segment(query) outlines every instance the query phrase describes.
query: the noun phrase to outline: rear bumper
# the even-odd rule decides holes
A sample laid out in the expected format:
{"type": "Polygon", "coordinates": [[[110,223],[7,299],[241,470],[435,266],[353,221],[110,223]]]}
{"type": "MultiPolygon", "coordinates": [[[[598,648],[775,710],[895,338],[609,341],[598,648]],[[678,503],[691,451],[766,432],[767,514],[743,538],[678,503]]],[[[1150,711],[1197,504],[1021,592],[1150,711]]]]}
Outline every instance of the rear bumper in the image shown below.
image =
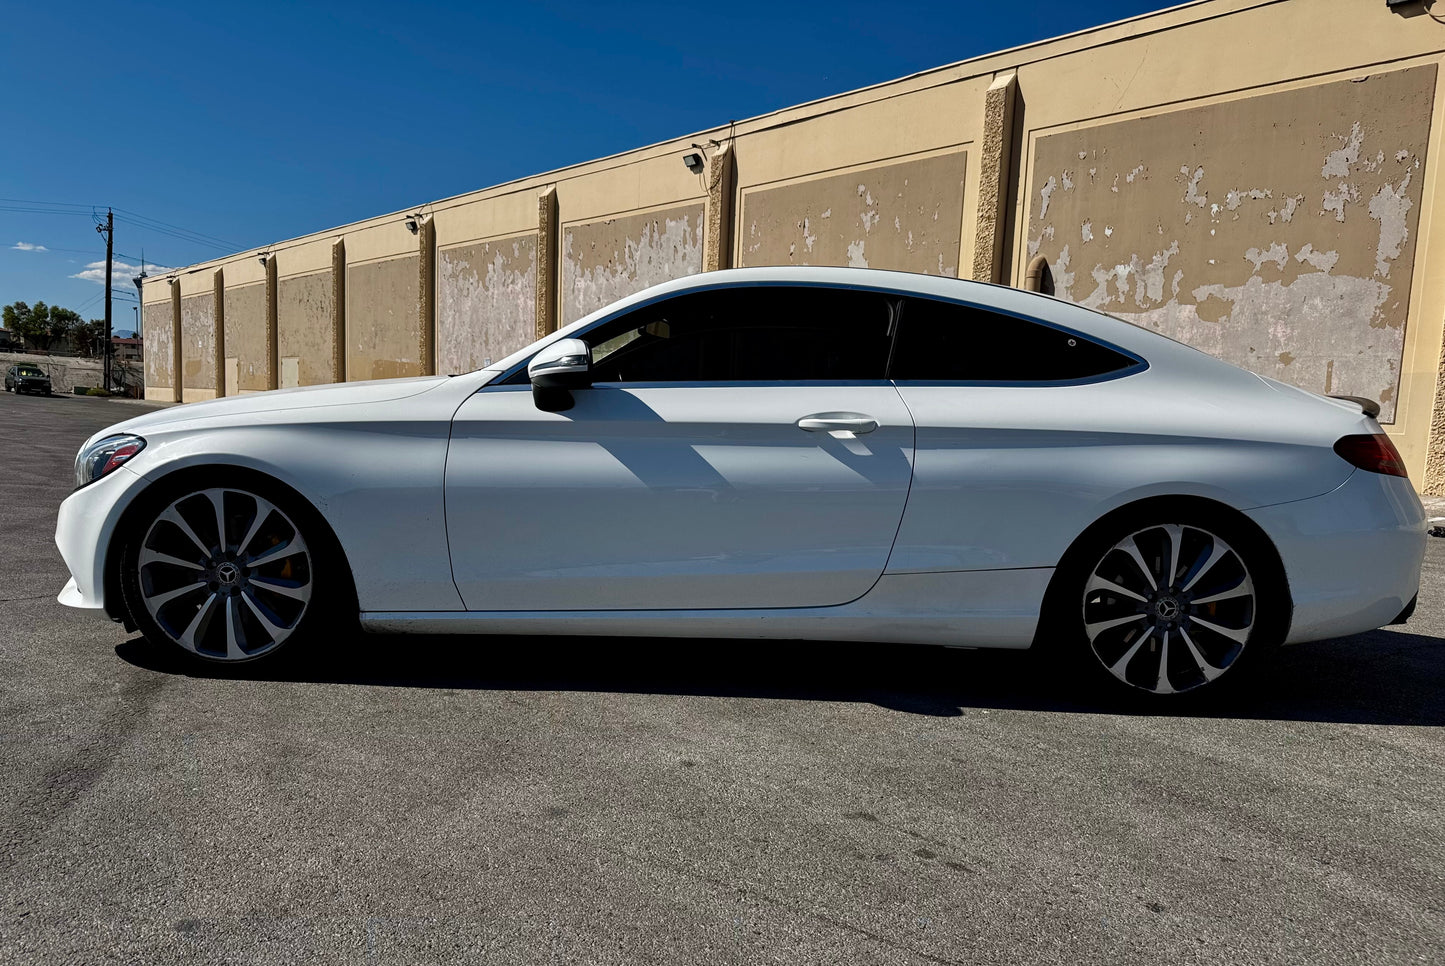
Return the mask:
{"type": "Polygon", "coordinates": [[[1288,644],[1349,635],[1385,626],[1401,616],[1417,595],[1426,539],[1426,518],[1420,502],[1408,480],[1357,470],[1344,484],[1319,497],[1247,511],[1274,541],[1284,566],[1294,606],[1288,644]]]}

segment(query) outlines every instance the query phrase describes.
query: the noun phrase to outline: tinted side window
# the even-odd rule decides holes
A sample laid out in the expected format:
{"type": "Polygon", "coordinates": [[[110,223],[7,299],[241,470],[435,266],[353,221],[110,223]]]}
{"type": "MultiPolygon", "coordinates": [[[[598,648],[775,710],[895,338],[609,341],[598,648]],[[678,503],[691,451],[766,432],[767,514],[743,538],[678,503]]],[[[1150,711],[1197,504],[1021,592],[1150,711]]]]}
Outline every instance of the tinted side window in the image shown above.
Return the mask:
{"type": "Polygon", "coordinates": [[[613,382],[882,380],[885,376],[890,340],[889,328],[892,298],[883,294],[804,286],[757,286],[690,293],[647,306],[581,336],[593,349],[594,382],[613,382]]]}
{"type": "Polygon", "coordinates": [[[1134,366],[1132,358],[1083,338],[1042,324],[965,305],[910,297],[904,304],[890,375],[894,379],[987,382],[1033,382],[1073,380],[1097,376],[1134,366]]]}

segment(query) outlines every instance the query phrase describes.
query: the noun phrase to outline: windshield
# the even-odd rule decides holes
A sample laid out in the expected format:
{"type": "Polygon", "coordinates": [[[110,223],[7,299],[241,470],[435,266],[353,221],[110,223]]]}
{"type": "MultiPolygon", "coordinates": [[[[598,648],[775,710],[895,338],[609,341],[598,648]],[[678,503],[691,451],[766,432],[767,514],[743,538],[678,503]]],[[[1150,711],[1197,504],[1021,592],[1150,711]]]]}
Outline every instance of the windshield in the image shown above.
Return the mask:
{"type": "Polygon", "coordinates": [[[38,376],[42,377],[46,374],[40,369],[33,366],[22,366],[17,368],[17,375],[24,376],[38,376]]]}

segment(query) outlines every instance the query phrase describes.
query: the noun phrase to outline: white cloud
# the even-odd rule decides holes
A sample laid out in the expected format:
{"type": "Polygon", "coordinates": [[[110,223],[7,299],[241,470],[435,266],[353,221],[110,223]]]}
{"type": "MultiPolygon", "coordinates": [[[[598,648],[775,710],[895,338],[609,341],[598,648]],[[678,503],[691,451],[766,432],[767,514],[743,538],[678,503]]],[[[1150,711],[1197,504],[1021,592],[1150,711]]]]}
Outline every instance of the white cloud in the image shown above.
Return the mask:
{"type": "Polygon", "coordinates": [[[35,252],[44,252],[48,251],[47,247],[43,245],[26,242],[21,241],[12,246],[12,250],[35,252]]]}
{"type": "MultiPolygon", "coordinates": [[[[133,278],[140,274],[141,266],[117,260],[112,262],[112,286],[131,286],[133,278]]],[[[88,263],[84,270],[69,277],[95,282],[103,286],[105,279],[105,261],[101,260],[88,263]]],[[[146,263],[145,270],[150,277],[170,272],[171,268],[146,263]]]]}

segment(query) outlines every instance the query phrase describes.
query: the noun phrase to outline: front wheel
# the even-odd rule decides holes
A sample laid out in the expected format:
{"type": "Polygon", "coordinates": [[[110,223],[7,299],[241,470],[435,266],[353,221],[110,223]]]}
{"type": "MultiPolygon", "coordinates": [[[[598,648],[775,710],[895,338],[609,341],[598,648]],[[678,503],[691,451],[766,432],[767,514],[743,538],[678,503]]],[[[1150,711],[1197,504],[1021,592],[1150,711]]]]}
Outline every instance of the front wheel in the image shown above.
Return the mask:
{"type": "Polygon", "coordinates": [[[171,644],[206,662],[238,663],[268,656],[295,639],[307,637],[329,595],[318,575],[318,535],[306,532],[303,515],[276,494],[257,492],[249,487],[216,486],[191,490],[160,500],[138,527],[141,538],[125,550],[122,577],[125,599],[133,620],[151,641],[171,644]]]}
{"type": "Polygon", "coordinates": [[[1282,639],[1288,613],[1287,591],[1275,558],[1259,537],[1221,514],[1174,513],[1133,520],[1097,539],[1076,556],[1069,578],[1072,589],[1067,620],[1074,645],[1102,682],[1134,694],[1160,699],[1178,695],[1220,691],[1222,684],[1234,685],[1240,678],[1240,667],[1255,664],[1282,639]]]}

